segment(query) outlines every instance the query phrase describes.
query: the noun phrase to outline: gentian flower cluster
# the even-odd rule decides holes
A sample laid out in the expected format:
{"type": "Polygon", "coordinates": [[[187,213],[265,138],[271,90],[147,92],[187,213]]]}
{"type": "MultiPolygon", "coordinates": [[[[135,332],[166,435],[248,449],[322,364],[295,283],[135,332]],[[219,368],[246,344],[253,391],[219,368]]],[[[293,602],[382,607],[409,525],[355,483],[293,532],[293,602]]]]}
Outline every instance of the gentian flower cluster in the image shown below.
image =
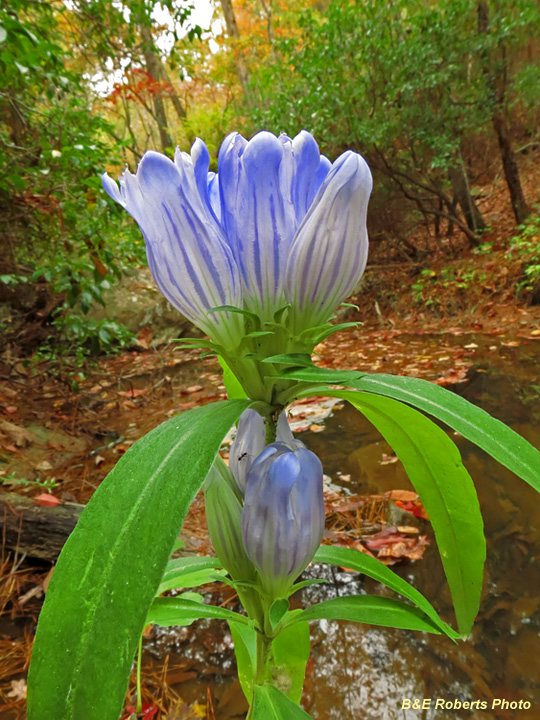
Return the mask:
{"type": "Polygon", "coordinates": [[[283,597],[311,560],[321,541],[324,529],[323,473],[320,460],[299,441],[293,438],[284,412],[279,418],[276,441],[264,447],[265,431],[263,417],[249,408],[241,416],[236,437],[230,452],[229,469],[219,458],[205,483],[205,498],[207,519],[210,535],[216,551],[224,566],[235,580],[255,582],[258,578],[262,588],[270,598],[283,597]]]}
{"type": "Polygon", "coordinates": [[[305,130],[292,139],[262,131],[249,141],[234,132],[223,141],[218,160],[218,173],[209,172],[209,153],[204,143],[197,138],[189,154],[177,150],[173,161],[153,150],[144,154],[135,175],[126,170],[120,179],[120,187],[105,173],[102,180],[107,193],[133,216],[144,234],[149,267],[160,290],[173,305],[213,340],[229,351],[237,347],[246,333],[242,316],[223,308],[236,308],[256,315],[262,323],[275,321],[276,313],[287,306],[286,325],[293,336],[328,321],[336,307],[351,293],[365,270],[368,247],[365,216],[372,183],[369,168],[361,156],[348,150],[333,163],[321,155],[315,139],[305,130]]]}
{"type": "MultiPolygon", "coordinates": [[[[150,270],[161,292],[184,315],[211,338],[203,343],[223,358],[256,408],[243,412],[230,456],[230,468],[218,457],[204,485],[208,528],[217,554],[232,578],[248,588],[259,587],[267,598],[285,597],[296,579],[311,560],[321,540],[325,523],[321,463],[300,441],[294,439],[283,410],[296,392],[297,382],[286,375],[288,359],[310,354],[317,343],[335,329],[329,322],[337,306],[353,291],[365,270],[368,248],[366,216],[372,181],[368,166],[359,154],[345,151],[333,164],[321,154],[314,138],[304,130],[293,138],[262,131],[249,141],[234,132],[224,140],[219,153],[217,174],[209,171],[210,159],[206,145],[197,138],[189,154],[177,150],[173,161],[155,151],[144,154],[135,175],[126,170],[117,184],[104,173],[103,182],[106,191],[134,217],[143,232],[150,270]]],[[[247,589],[245,607],[264,627],[261,599],[252,602],[247,589]]]]}

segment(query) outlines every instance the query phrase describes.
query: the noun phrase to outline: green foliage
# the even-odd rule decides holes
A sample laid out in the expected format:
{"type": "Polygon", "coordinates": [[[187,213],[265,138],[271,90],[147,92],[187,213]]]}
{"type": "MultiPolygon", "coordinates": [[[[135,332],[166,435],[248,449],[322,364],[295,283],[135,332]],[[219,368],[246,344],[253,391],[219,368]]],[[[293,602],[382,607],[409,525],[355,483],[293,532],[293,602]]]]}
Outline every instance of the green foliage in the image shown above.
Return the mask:
{"type": "Polygon", "coordinates": [[[49,478],[43,479],[39,478],[31,479],[21,478],[12,473],[6,475],[0,476],[0,485],[7,486],[8,488],[12,487],[37,488],[44,490],[50,493],[52,490],[58,487],[58,483],[55,478],[49,478]]]}
{"type": "Polygon", "coordinates": [[[220,577],[223,572],[220,561],[214,557],[198,557],[188,557],[176,558],[169,561],[162,578],[160,585],[156,594],[159,595],[169,590],[184,587],[194,588],[213,581],[220,577]]]}
{"type": "Polygon", "coordinates": [[[421,593],[378,560],[356,550],[341,547],[321,546],[314,557],[314,562],[320,562],[332,564],[354,570],[374,579],[411,601],[443,632],[453,639],[456,639],[457,635],[454,630],[441,620],[433,607],[421,593]]]}
{"type": "MultiPolygon", "coordinates": [[[[397,0],[392,3],[332,0],[323,4],[303,4],[281,16],[281,31],[274,41],[271,54],[252,68],[252,89],[257,101],[247,108],[254,128],[265,127],[294,134],[304,127],[313,133],[330,156],[351,148],[366,155],[373,169],[388,177],[404,198],[409,212],[431,219],[438,234],[444,218],[466,232],[471,242],[482,228],[467,213],[474,200],[468,187],[469,163],[479,138],[492,136],[492,117],[503,106],[508,113],[517,108],[534,124],[533,98],[540,96],[540,76],[538,60],[524,60],[521,49],[537,36],[540,25],[540,8],[527,0],[510,3],[488,3],[489,32],[479,32],[477,0],[451,0],[435,3],[424,0],[397,0]]],[[[376,193],[382,188],[379,176],[376,193]]]]}
{"type": "Polygon", "coordinates": [[[97,321],[72,312],[64,314],[59,314],[53,322],[54,327],[58,328],[68,350],[72,352],[79,347],[83,355],[102,352],[112,352],[129,346],[135,339],[134,335],[123,325],[113,320],[104,319],[97,321]]]}
{"type": "Polygon", "coordinates": [[[428,269],[421,270],[420,276],[411,287],[414,302],[422,307],[439,306],[443,300],[437,295],[441,287],[448,290],[465,293],[473,287],[483,283],[488,278],[486,274],[473,267],[465,267],[457,268],[453,266],[445,266],[438,272],[428,269]]]}
{"type": "Polygon", "coordinates": [[[395,599],[381,596],[365,595],[353,595],[334,598],[317,604],[305,610],[290,622],[305,622],[322,619],[343,620],[382,626],[440,634],[440,628],[419,609],[395,599]]]}
{"type": "Polygon", "coordinates": [[[252,709],[249,716],[250,720],[311,720],[311,716],[293,702],[283,693],[274,686],[269,684],[262,686],[255,686],[254,699],[252,709]]]}
{"type": "Polygon", "coordinates": [[[350,384],[357,389],[390,397],[413,406],[440,420],[485,451],[495,459],[540,492],[540,451],[509,427],[480,408],[440,386],[430,382],[416,378],[394,376],[385,374],[367,375],[350,384]]]}
{"type": "MultiPolygon", "coordinates": [[[[133,242],[132,230],[112,202],[104,199],[99,176],[108,162],[121,160],[117,150],[113,150],[108,139],[113,126],[92,111],[92,99],[85,77],[74,65],[72,52],[66,43],[64,23],[67,10],[62,4],[37,3],[30,5],[20,0],[9,0],[0,11],[0,23],[6,34],[0,46],[0,151],[3,161],[0,166],[0,221],[7,229],[3,239],[2,281],[15,289],[16,283],[37,283],[49,293],[66,299],[56,310],[56,327],[66,331],[68,340],[80,340],[81,331],[72,320],[61,321],[57,317],[70,307],[83,316],[94,302],[103,303],[103,293],[140,254],[133,242]],[[104,237],[115,238],[107,247],[104,237]]],[[[84,333],[100,347],[108,349],[114,328],[97,327],[87,324],[84,333]]]]}
{"type": "MultiPolygon", "coordinates": [[[[301,699],[307,662],[310,654],[310,636],[308,623],[299,622],[282,630],[272,643],[272,648],[274,675],[272,679],[292,701],[299,704],[301,699]]],[[[229,623],[233,639],[239,679],[246,699],[251,702],[257,666],[257,632],[253,627],[240,625],[236,623],[229,623]]],[[[294,614],[301,612],[297,610],[294,614]]]]}
{"type": "Polygon", "coordinates": [[[346,399],[372,422],[394,450],[401,461],[413,486],[420,496],[429,516],[451,593],[460,633],[465,637],[470,631],[479,607],[485,557],[486,553],[482,519],[474,485],[462,462],[456,446],[440,428],[427,418],[408,406],[391,398],[352,391],[332,391],[331,395],[346,399]]]}
{"type": "Polygon", "coordinates": [[[523,277],[517,285],[515,290],[522,295],[529,295],[540,286],[540,215],[532,215],[524,225],[518,226],[519,233],[511,238],[510,242],[509,255],[512,257],[519,257],[523,264],[523,277]]]}
{"type": "Polygon", "coordinates": [[[250,401],[232,400],[192,410],[162,424],[132,446],[100,486],[85,509],[75,530],[68,540],[56,567],[39,621],[29,677],[28,720],[52,717],[62,720],[102,720],[119,718],[129,674],[139,638],[188,507],[208,472],[226,432],[248,405],[250,401]]]}
{"type": "Polygon", "coordinates": [[[179,597],[170,597],[156,598],[150,607],[147,617],[147,623],[160,625],[165,627],[186,624],[190,624],[196,619],[206,618],[211,619],[221,619],[245,625],[249,624],[249,620],[245,616],[227,609],[179,597]]]}

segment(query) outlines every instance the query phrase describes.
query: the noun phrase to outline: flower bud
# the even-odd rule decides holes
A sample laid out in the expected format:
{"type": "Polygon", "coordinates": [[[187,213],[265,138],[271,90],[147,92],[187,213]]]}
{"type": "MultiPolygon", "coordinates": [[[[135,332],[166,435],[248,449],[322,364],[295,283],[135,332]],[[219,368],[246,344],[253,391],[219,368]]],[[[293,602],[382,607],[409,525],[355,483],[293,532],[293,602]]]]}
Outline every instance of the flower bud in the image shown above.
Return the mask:
{"type": "Polygon", "coordinates": [[[255,580],[256,572],[245,551],[242,538],[241,518],[242,514],[242,506],[236,490],[236,484],[231,472],[219,455],[204,484],[206,517],[210,537],[218,558],[234,580],[255,580]]]}
{"type": "MultiPolygon", "coordinates": [[[[264,419],[255,410],[247,409],[242,414],[239,420],[237,432],[230,451],[229,460],[229,466],[240,491],[243,497],[245,491],[247,474],[253,462],[262,452],[265,446],[265,426],[264,419]]],[[[276,436],[277,440],[293,448],[299,442],[294,439],[288,423],[286,413],[282,412],[278,419],[276,436]]]]}
{"type": "Polygon", "coordinates": [[[245,500],[242,515],[242,535],[246,553],[259,572],[264,589],[273,597],[280,597],[284,595],[311,560],[321,541],[324,529],[323,473],[320,459],[297,440],[294,449],[282,442],[269,444],[253,463],[247,475],[245,500]]]}

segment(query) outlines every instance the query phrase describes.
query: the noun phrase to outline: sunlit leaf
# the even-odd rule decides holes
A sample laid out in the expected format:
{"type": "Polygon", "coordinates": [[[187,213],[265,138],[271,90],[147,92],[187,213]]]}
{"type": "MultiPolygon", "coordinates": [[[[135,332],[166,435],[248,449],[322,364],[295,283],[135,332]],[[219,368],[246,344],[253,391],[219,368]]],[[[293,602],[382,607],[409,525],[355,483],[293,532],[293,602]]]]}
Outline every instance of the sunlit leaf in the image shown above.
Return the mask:
{"type": "Polygon", "coordinates": [[[223,380],[227,393],[227,397],[230,399],[242,399],[247,397],[247,396],[242,386],[226,362],[219,354],[218,357],[218,361],[223,370],[223,380]]]}
{"type": "MultiPolygon", "coordinates": [[[[300,703],[304,683],[306,668],[310,655],[310,634],[308,622],[299,622],[283,629],[272,643],[272,654],[274,663],[275,681],[281,683],[281,687],[287,687],[286,696],[295,703],[300,703]],[[283,682],[286,676],[287,681],[283,682]]],[[[292,612],[300,614],[301,609],[292,612]]]]}
{"type": "Polygon", "coordinates": [[[169,561],[156,594],[159,595],[169,590],[184,587],[196,587],[216,580],[216,574],[224,572],[220,562],[217,558],[211,557],[188,557],[176,558],[169,561]]]}
{"type": "Polygon", "coordinates": [[[159,597],[154,600],[147,614],[147,623],[160,625],[165,627],[179,625],[201,618],[216,619],[221,619],[246,625],[250,622],[246,617],[228,609],[213,605],[195,602],[181,597],[159,597]]]}
{"type": "Polygon", "coordinates": [[[311,716],[307,713],[273,685],[265,685],[263,686],[255,686],[254,699],[252,714],[253,720],[310,720],[311,716]]]}

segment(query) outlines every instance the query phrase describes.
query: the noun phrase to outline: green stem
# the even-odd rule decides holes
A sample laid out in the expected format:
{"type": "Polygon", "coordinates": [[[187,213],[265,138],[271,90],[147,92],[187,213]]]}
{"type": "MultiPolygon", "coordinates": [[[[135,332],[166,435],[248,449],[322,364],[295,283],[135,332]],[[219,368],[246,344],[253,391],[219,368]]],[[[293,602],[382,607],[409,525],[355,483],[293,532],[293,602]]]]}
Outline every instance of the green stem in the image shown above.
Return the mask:
{"type": "Polygon", "coordinates": [[[265,418],[265,444],[267,445],[276,441],[277,423],[273,413],[265,418]]]}
{"type": "Polygon", "coordinates": [[[255,685],[263,685],[268,678],[269,672],[269,663],[271,655],[272,638],[268,637],[265,633],[257,632],[257,665],[255,677],[255,685]]]}
{"type": "MultiPolygon", "coordinates": [[[[272,639],[262,632],[257,632],[256,665],[256,670],[254,680],[254,686],[263,686],[270,676],[270,666],[272,639]]],[[[253,696],[246,720],[252,720],[254,709],[254,696],[253,696]]]]}

